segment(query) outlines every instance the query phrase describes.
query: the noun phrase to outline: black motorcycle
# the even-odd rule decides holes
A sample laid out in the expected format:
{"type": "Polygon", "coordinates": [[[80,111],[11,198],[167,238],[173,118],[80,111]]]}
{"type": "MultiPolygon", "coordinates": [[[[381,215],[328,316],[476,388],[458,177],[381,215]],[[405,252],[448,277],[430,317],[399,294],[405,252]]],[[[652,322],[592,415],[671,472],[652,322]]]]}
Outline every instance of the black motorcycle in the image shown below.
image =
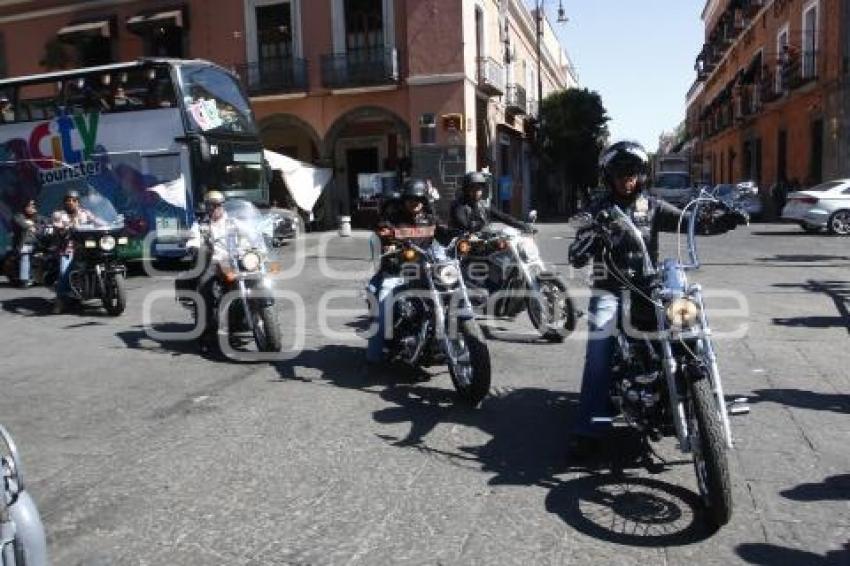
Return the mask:
{"type": "Polygon", "coordinates": [[[608,269],[629,287],[617,321],[616,345],[612,361],[611,401],[621,414],[614,419],[603,417],[593,418],[594,422],[622,422],[644,434],[644,441],[658,441],[665,436],[676,436],[680,450],[693,455],[698,487],[713,527],[727,524],[732,514],[732,489],[726,450],[733,448],[728,414],[748,413],[748,407],[739,400],[727,406],[714,348],[701,286],[689,283],[685,272],[699,268],[695,242],[697,219],[704,218],[700,211],[703,204],[715,209],[726,205],[704,193],[685,209],[693,208],[688,227],[689,262],[667,258],[657,266],[651,265],[648,252],[639,231],[628,215],[615,207],[613,214],[603,213],[595,219],[581,219],[585,225],[577,238],[576,249],[590,250],[600,245],[608,269]],[[632,273],[619,269],[611,258],[612,238],[629,237],[642,248],[644,283],[633,283],[632,273]]]}
{"type": "MultiPolygon", "coordinates": [[[[566,281],[543,262],[533,232],[524,233],[513,227],[497,225],[492,225],[469,238],[470,252],[460,259],[465,283],[469,289],[473,306],[485,314],[502,318],[514,318],[525,311],[542,338],[550,342],[561,342],[575,329],[577,314],[566,281]]],[[[536,211],[532,211],[528,220],[533,223],[536,218],[536,211]]]]}
{"type": "MultiPolygon", "coordinates": [[[[123,313],[126,307],[127,298],[125,285],[126,268],[120,256],[120,250],[129,243],[124,231],[124,217],[117,214],[110,202],[96,192],[90,191],[80,199],[80,205],[93,215],[93,222],[85,224],[79,224],[67,229],[60,235],[64,240],[63,247],[70,243],[73,250],[73,259],[68,272],[69,288],[69,299],[82,302],[100,299],[107,313],[113,316],[117,316],[123,313]]],[[[54,271],[45,276],[48,281],[58,280],[58,273],[54,271]]],[[[58,262],[53,261],[50,268],[57,269],[58,262]]]]}
{"type": "MultiPolygon", "coordinates": [[[[477,406],[488,393],[491,381],[491,366],[489,350],[471,307],[458,260],[451,258],[438,243],[423,248],[413,241],[434,236],[434,228],[396,228],[391,236],[394,243],[382,255],[382,261],[397,262],[404,284],[394,293],[392,315],[388,322],[392,327],[392,337],[386,342],[390,352],[389,359],[415,366],[427,366],[445,363],[448,367],[453,384],[461,399],[472,406],[477,406]]],[[[468,242],[457,238],[448,245],[449,249],[468,249],[468,242]]]]}

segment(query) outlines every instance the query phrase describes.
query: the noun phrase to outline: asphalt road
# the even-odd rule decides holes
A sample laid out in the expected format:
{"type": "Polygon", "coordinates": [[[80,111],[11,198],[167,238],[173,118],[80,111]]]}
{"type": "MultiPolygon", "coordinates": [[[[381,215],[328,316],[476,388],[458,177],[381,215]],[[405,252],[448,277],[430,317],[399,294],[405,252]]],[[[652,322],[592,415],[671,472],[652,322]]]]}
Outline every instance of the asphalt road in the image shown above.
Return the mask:
{"type": "MultiPolygon", "coordinates": [[[[702,527],[692,465],[681,458],[668,438],[656,450],[669,464],[648,467],[630,457],[627,438],[612,438],[599,461],[587,467],[567,460],[564,443],[576,400],[585,344],[579,332],[562,346],[530,341],[528,322],[492,322],[493,389],[477,411],[457,405],[448,375],[435,368],[429,382],[405,372],[370,373],[362,363],[365,341],[354,333],[363,323],[359,289],[369,273],[365,240],[332,238],[325,253],[316,237],[306,239],[302,274],[279,284],[284,343],[295,344],[300,317],[304,349],[288,360],[236,363],[200,357],[193,343],[150,336],[150,331],[185,332],[189,314],[167,297],[170,280],[136,276],[129,280],[129,310],[117,319],[95,311],[51,316],[46,290],[0,287],[2,352],[0,421],[12,432],[22,452],[29,485],[47,528],[52,562],[59,565],[152,564],[657,564],[848,564],[850,523],[850,375],[850,256],[847,239],[804,235],[791,226],[755,225],[730,235],[700,240],[704,268],[694,276],[707,290],[731,292],[708,300],[719,335],[716,343],[728,395],[750,397],[752,414],[732,419],[736,448],[731,455],[735,504],[733,522],[714,535],[702,527]],[[145,318],[142,308],[155,290],[164,291],[145,318]],[[346,280],[327,278],[328,268],[347,273],[346,280]],[[337,316],[321,316],[323,296],[337,316]],[[748,313],[729,312],[743,297],[748,313]],[[329,299],[329,290],[349,295],[329,299]]],[[[544,257],[563,269],[571,231],[564,225],[544,225],[539,235],[544,257]]],[[[280,259],[285,268],[298,268],[297,253],[287,248],[280,259]]],[[[582,292],[584,275],[571,273],[574,291],[582,292]]]]}

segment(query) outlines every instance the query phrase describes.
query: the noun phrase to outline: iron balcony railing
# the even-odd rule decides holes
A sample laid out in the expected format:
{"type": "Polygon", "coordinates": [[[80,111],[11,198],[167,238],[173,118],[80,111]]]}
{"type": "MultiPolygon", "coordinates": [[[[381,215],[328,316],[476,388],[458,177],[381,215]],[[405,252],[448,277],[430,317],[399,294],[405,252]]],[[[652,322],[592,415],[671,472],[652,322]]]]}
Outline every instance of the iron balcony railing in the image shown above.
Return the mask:
{"type": "Polygon", "coordinates": [[[517,114],[526,114],[528,111],[527,97],[525,88],[518,84],[514,83],[508,85],[506,89],[506,109],[510,112],[517,114]]]}
{"type": "Polygon", "coordinates": [[[322,85],[330,89],[340,89],[387,85],[398,83],[399,79],[398,60],[397,50],[393,48],[351,50],[345,53],[323,55],[321,61],[322,85]]]}
{"type": "Polygon", "coordinates": [[[478,66],[478,86],[481,91],[492,96],[498,96],[504,94],[505,90],[505,74],[504,67],[494,59],[489,57],[479,57],[477,62],[478,66]]]}
{"type": "Polygon", "coordinates": [[[309,91],[308,64],[306,60],[297,58],[262,58],[258,61],[250,63],[237,67],[237,72],[241,78],[250,96],[305,92],[309,91]]]}

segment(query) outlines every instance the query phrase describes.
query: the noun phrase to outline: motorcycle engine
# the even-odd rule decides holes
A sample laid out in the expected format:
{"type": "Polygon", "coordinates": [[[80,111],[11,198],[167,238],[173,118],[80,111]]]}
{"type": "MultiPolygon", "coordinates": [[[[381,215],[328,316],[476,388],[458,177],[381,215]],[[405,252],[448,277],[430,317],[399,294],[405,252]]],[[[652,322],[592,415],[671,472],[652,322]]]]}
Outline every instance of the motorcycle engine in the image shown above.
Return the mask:
{"type": "Polygon", "coordinates": [[[624,337],[615,352],[612,367],[612,395],[626,419],[641,430],[648,429],[652,430],[659,421],[657,416],[664,406],[661,395],[664,377],[660,360],[651,343],[644,341],[628,341],[624,337]]]}
{"type": "Polygon", "coordinates": [[[418,297],[402,297],[393,304],[393,317],[391,321],[393,329],[392,334],[392,340],[397,345],[399,357],[406,360],[412,360],[420,345],[423,322],[430,319],[427,305],[418,297]]]}

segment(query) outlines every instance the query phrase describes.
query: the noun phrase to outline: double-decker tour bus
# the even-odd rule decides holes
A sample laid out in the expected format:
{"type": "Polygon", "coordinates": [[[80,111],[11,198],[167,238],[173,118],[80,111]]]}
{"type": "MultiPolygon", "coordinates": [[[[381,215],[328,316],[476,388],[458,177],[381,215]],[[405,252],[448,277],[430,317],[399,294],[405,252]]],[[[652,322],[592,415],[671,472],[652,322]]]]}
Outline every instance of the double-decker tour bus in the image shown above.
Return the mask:
{"type": "Polygon", "coordinates": [[[263,163],[263,150],[249,102],[234,74],[206,60],[145,59],[130,62],[0,80],[0,252],[8,247],[11,219],[29,199],[36,199],[40,213],[46,215],[60,207],[66,190],[77,189],[82,195],[93,190],[109,200],[123,217],[130,240],[128,256],[178,257],[185,254],[185,236],[206,191],[213,187],[232,197],[238,196],[262,205],[268,202],[268,180],[263,163]]]}

